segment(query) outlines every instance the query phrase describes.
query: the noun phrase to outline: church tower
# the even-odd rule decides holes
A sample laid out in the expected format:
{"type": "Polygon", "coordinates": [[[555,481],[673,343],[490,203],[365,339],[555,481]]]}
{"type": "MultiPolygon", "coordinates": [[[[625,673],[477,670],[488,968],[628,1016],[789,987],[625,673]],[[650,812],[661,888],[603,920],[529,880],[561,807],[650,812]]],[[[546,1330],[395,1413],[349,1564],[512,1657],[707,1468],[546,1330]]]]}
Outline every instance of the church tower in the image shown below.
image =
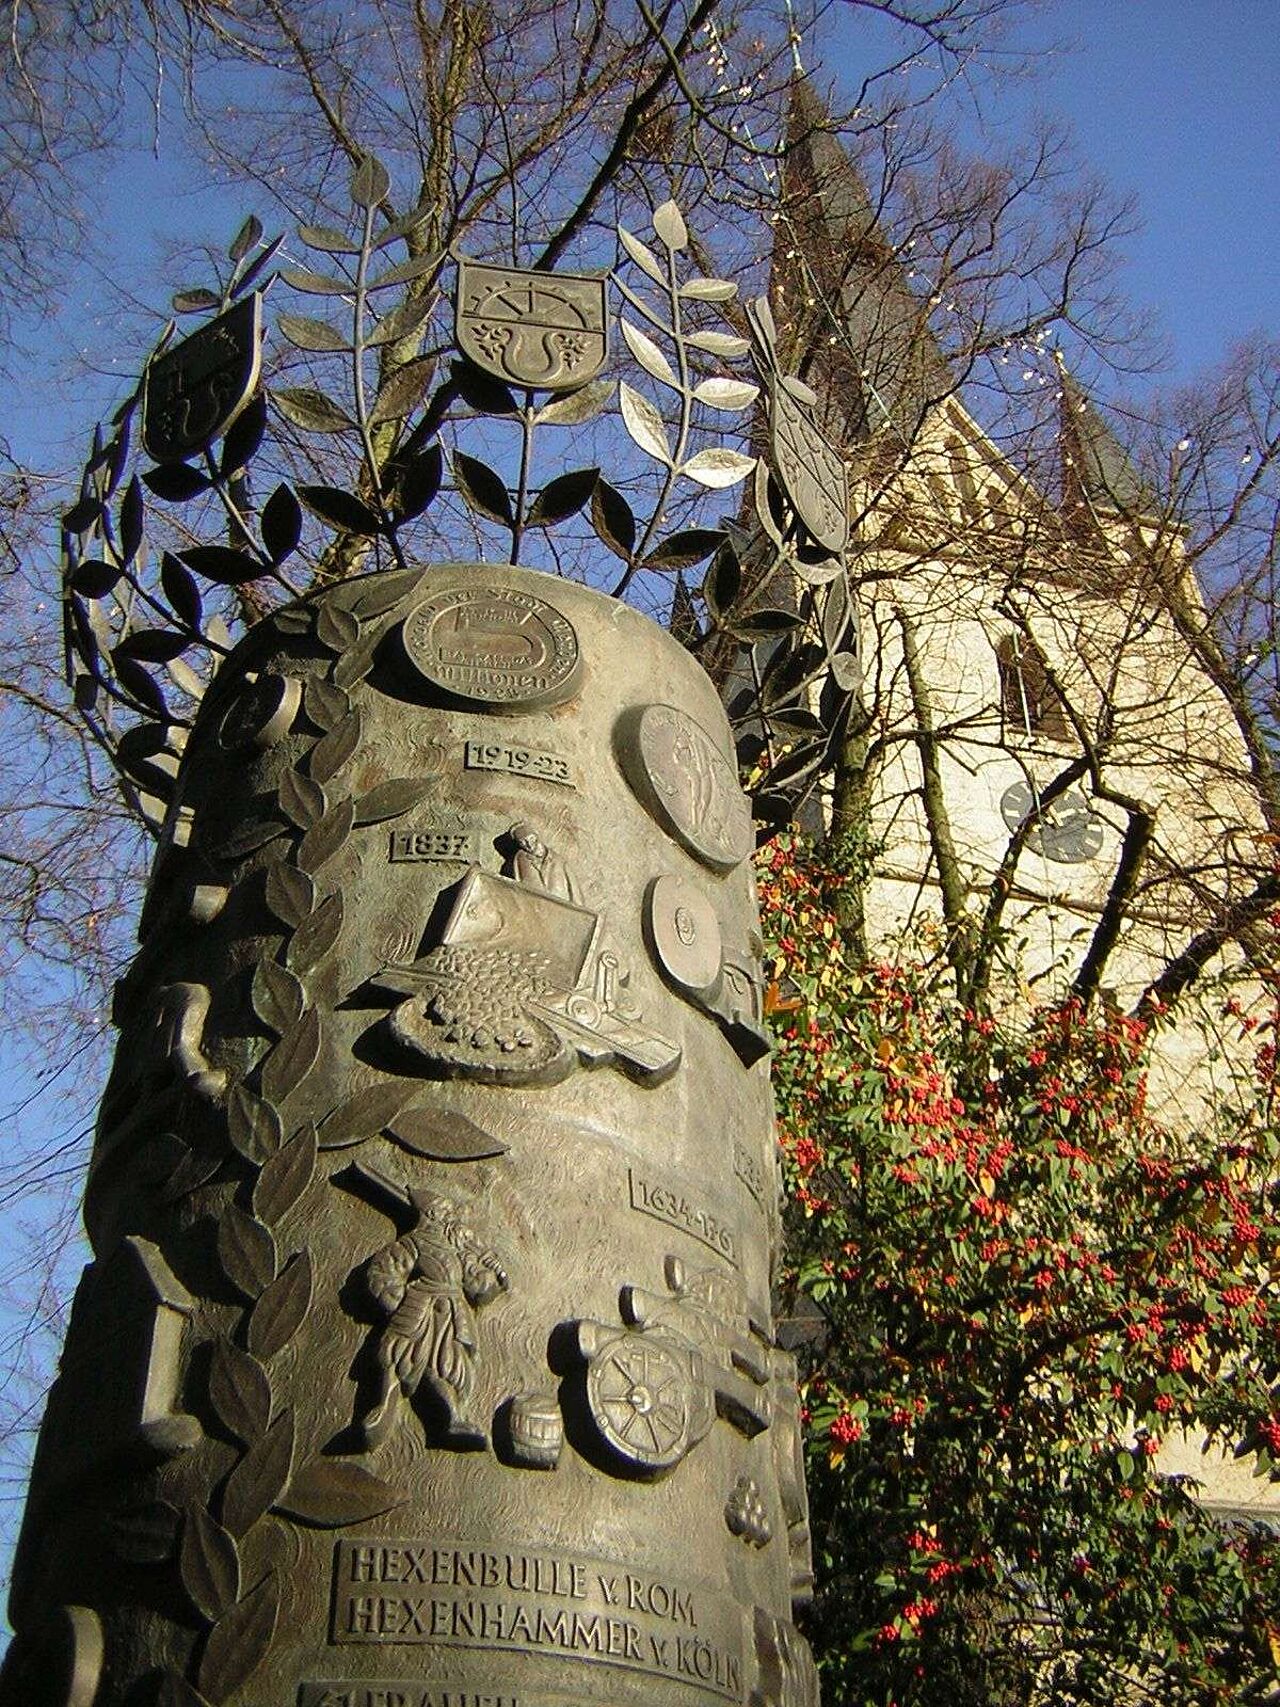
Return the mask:
{"type": "MultiPolygon", "coordinates": [[[[984,986],[992,1003],[1028,1006],[1068,991],[1131,1012],[1153,1002],[1192,943],[1205,949],[1200,977],[1181,992],[1177,1023],[1161,1031],[1151,1078],[1151,1101],[1162,1119],[1194,1130],[1211,1108],[1221,1070],[1206,1039],[1219,1021],[1226,983],[1246,1005],[1256,994],[1243,948],[1226,927],[1265,850],[1267,827],[1240,731],[1220,688],[1186,641],[1186,611],[1203,608],[1183,555],[1186,538],[1104,417],[1061,362],[1046,378],[1060,394],[1054,468],[1017,468],[965,405],[968,370],[945,355],[931,319],[941,305],[918,288],[910,255],[890,240],[887,211],[866,188],[808,80],[798,76],[791,94],[782,210],[776,223],[771,297],[790,366],[819,393],[819,419],[850,464],[851,576],[862,607],[862,738],[850,751],[857,778],[836,776],[833,795],[860,801],[862,838],[875,869],[863,896],[867,939],[887,945],[929,916],[951,940],[994,916],[1019,951],[984,986]]],[[[1205,1482],[1205,1499],[1228,1514],[1276,1514],[1280,1492],[1185,1442],[1170,1462],[1205,1482]]]]}

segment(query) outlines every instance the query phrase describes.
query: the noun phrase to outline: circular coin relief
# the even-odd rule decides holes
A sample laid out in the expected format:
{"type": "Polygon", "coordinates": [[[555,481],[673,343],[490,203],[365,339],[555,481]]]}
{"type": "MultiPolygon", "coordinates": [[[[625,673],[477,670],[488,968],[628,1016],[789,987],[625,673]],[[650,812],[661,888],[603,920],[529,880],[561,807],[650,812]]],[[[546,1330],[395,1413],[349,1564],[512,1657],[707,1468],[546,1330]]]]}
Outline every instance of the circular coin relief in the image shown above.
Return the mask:
{"type": "Polygon", "coordinates": [[[657,818],[693,855],[714,869],[729,871],[751,854],[754,840],[750,807],[739,786],[736,771],[713,737],[685,713],[667,705],[646,706],[638,722],[632,754],[639,789],[657,818]]]}
{"type": "Polygon", "coordinates": [[[219,728],[219,741],[226,750],[235,751],[256,747],[265,750],[286,734],[293,724],[301,699],[301,684],[296,679],[268,672],[260,675],[240,690],[223,716],[219,728]]]}
{"type": "Polygon", "coordinates": [[[691,885],[675,877],[663,875],[653,882],[648,897],[648,922],[653,949],[661,970],[682,990],[703,995],[713,987],[721,972],[722,940],[718,917],[709,900],[691,885]]]}
{"type": "Polygon", "coordinates": [[[519,589],[490,584],[470,584],[443,590],[411,612],[403,626],[404,645],[411,663],[428,682],[456,697],[494,707],[553,704],[568,698],[576,687],[581,662],[577,634],[567,618],[547,602],[519,589]]]}

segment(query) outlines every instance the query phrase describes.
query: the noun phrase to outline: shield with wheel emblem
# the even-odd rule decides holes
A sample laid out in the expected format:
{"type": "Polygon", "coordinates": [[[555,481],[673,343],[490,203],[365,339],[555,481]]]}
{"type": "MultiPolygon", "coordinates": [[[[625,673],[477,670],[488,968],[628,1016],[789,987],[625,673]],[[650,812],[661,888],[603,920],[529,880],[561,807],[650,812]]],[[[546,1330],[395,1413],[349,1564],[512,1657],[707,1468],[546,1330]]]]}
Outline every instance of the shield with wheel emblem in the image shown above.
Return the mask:
{"type": "Polygon", "coordinates": [[[527,271],[488,265],[459,256],[456,304],[456,337],[459,348],[477,366],[495,378],[531,389],[570,391],[584,385],[601,371],[607,358],[606,280],[599,276],[527,271]]]}

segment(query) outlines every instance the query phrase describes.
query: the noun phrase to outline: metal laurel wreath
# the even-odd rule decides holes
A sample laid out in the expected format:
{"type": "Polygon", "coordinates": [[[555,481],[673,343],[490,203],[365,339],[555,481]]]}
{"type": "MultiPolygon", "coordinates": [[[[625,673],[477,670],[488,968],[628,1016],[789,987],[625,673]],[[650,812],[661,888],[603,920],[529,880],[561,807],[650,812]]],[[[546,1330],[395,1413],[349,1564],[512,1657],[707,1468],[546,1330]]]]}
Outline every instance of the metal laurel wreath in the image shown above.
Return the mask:
{"type": "MultiPolygon", "coordinates": [[[[620,564],[607,590],[622,598],[656,575],[670,580],[670,627],[721,683],[762,835],[782,827],[832,767],[858,691],[857,618],[849,573],[844,465],[813,422],[814,392],[783,369],[767,300],[738,305],[736,284],[696,270],[685,220],[673,200],[655,210],[651,243],[620,226],[618,264],[608,278],[622,305],[616,320],[638,383],[601,377],[607,339],[603,280],[574,276],[575,289],[599,283],[602,323],[589,361],[584,337],[555,334],[569,367],[550,383],[484,363],[501,338],[487,321],[463,340],[478,360],[438,333],[444,271],[457,258],[422,246],[423,212],[391,218],[387,171],[370,156],[353,172],[349,229],[304,225],[297,234],[316,262],[269,271],[281,248],[251,217],[230,245],[226,285],[179,292],[174,314],[214,316],[176,344],[172,320],[107,430],[99,426],[62,533],[66,664],[78,711],[115,769],[128,804],[155,835],[163,828],[186,735],[204,693],[240,630],[312,586],[373,568],[413,566],[415,528],[444,495],[513,563],[534,539],[572,524],[594,536],[620,564]],[[592,465],[533,480],[548,429],[612,423],[614,442],[640,463],[621,483],[592,465]],[[259,372],[263,297],[275,286],[342,308],[341,316],[279,311],[273,321],[307,384],[263,384],[259,372]],[[279,482],[259,504],[252,479],[264,445],[297,451],[314,466],[332,460],[329,443],[358,465],[352,484],[279,482]],[[514,429],[514,479],[463,446],[487,448],[514,429]],[[733,494],[734,514],[706,516],[718,493],[733,494]],[[743,445],[768,443],[765,457],[721,442],[728,431],[743,445]]],[[[531,292],[565,277],[507,270],[507,278],[531,292]]]]}

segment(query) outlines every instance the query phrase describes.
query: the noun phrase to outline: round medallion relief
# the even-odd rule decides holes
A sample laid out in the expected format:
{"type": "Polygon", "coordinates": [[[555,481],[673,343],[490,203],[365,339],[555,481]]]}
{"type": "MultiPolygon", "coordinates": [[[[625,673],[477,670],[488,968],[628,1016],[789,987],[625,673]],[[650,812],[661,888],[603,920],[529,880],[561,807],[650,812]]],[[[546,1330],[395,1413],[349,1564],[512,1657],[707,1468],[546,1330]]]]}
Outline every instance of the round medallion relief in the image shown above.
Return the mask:
{"type": "Polygon", "coordinates": [[[712,989],[720,975],[722,958],[722,936],[717,915],[707,898],[690,884],[671,876],[661,876],[653,882],[648,895],[648,923],[654,954],[662,971],[682,990],[701,995],[712,989]]]}
{"type": "Polygon", "coordinates": [[[694,856],[714,869],[731,870],[751,853],[755,842],[749,805],[739,786],[736,770],[714,738],[688,715],[670,706],[652,705],[642,711],[629,755],[634,784],[661,824],[694,856]]]}
{"type": "Polygon", "coordinates": [[[578,636],[569,620],[549,603],[519,589],[484,583],[446,588],[416,608],[404,621],[404,646],[411,663],[426,680],[452,696],[494,707],[546,705],[568,699],[576,688],[580,667],[578,636]]]}

